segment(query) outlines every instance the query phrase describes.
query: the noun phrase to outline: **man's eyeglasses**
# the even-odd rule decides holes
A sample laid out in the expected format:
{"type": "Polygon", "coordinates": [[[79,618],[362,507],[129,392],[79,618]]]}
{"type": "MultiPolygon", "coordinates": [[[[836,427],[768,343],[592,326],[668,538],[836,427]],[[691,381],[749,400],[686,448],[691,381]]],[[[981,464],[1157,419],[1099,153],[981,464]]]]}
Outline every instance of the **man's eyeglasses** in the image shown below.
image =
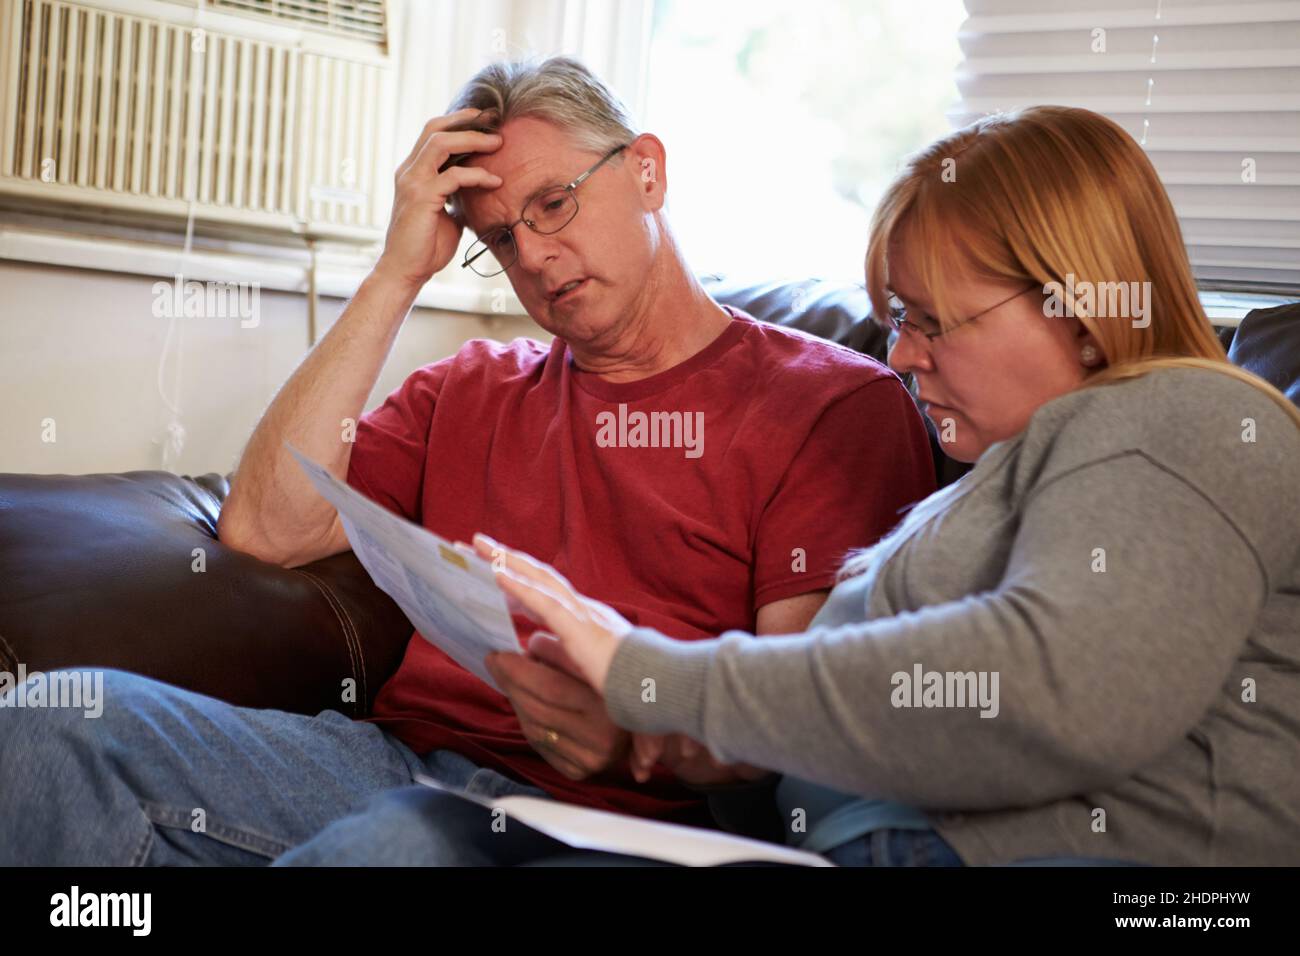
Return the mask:
{"type": "Polygon", "coordinates": [[[891,326],[901,334],[907,330],[923,336],[928,340],[932,341],[960,326],[983,316],[1038,287],[1035,283],[1027,287],[972,316],[962,320],[945,329],[941,325],[938,319],[923,313],[911,314],[898,296],[891,294],[888,301],[888,320],[891,326]]]}
{"type": "Polygon", "coordinates": [[[630,144],[625,144],[617,147],[567,185],[549,189],[532,198],[523,208],[520,218],[510,225],[489,230],[467,249],[462,268],[469,267],[480,276],[489,277],[497,275],[511,267],[518,258],[518,250],[513,234],[514,228],[521,223],[538,234],[549,235],[560,231],[575,218],[579,210],[575,194],[576,189],[602,166],[630,144]]]}

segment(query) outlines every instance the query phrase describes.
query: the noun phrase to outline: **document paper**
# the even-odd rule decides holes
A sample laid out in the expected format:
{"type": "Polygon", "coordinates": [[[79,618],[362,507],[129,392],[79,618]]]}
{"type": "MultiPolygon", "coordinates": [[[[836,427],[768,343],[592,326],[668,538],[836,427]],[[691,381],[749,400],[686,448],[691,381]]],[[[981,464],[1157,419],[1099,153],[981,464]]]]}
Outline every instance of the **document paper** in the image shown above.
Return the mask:
{"type": "MultiPolygon", "coordinates": [[[[385,509],[329,474],[323,467],[285,443],[321,495],[336,508],[355,554],[380,588],[397,602],[422,636],[499,691],[483,663],[489,651],[521,652],[504,595],[495,585],[490,565],[472,553],[385,509]]],[[[712,830],[658,822],[535,797],[511,796],[494,800],[448,788],[429,777],[416,774],[417,782],[505,812],[509,817],[576,848],[632,855],[694,866],[709,866],[737,862],[772,862],[817,866],[834,865],[820,856],[763,841],[747,839],[712,830]]]]}
{"type": "Polygon", "coordinates": [[[466,547],[460,547],[391,512],[331,475],[326,469],[285,442],[320,494],[336,508],[353,551],[377,585],[399,604],[420,635],[499,692],[483,661],[490,651],[522,652],[504,595],[495,584],[490,565],[466,547]]]}
{"type": "Polygon", "coordinates": [[[719,831],[656,821],[574,805],[560,801],[528,796],[507,796],[494,799],[447,787],[422,773],[413,776],[417,783],[461,797],[493,810],[502,810],[505,815],[572,847],[636,856],[690,866],[714,866],[732,863],[780,863],[794,865],[826,867],[835,865],[822,856],[769,842],[740,837],[719,831]]]}

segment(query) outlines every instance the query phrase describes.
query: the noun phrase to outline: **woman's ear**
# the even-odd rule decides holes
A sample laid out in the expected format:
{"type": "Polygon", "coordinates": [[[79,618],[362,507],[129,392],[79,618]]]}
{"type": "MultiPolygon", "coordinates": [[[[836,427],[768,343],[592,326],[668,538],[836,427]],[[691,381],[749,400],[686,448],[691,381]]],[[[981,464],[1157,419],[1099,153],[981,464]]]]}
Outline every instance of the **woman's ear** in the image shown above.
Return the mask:
{"type": "Polygon", "coordinates": [[[1107,360],[1099,342],[1090,329],[1081,321],[1077,318],[1071,318],[1075,326],[1074,333],[1074,342],[1080,364],[1090,370],[1098,368],[1107,364],[1107,360]]]}

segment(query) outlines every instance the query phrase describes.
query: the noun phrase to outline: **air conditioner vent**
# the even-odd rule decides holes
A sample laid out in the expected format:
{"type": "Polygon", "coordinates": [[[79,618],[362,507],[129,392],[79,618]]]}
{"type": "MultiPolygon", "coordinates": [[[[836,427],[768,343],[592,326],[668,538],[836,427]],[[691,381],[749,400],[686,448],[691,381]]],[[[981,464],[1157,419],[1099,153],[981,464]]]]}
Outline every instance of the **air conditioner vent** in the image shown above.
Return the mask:
{"type": "Polygon", "coordinates": [[[55,0],[0,0],[0,26],[4,44],[0,81],[0,195],[31,203],[70,203],[173,217],[194,213],[197,219],[326,237],[370,241],[381,236],[386,217],[380,189],[389,161],[384,111],[375,107],[389,98],[390,71],[385,58],[354,59],[301,46],[55,0]]]}
{"type": "Polygon", "coordinates": [[[363,38],[383,45],[386,39],[385,9],[381,0],[212,0],[212,6],[230,8],[280,20],[287,20],[341,36],[363,38]]]}

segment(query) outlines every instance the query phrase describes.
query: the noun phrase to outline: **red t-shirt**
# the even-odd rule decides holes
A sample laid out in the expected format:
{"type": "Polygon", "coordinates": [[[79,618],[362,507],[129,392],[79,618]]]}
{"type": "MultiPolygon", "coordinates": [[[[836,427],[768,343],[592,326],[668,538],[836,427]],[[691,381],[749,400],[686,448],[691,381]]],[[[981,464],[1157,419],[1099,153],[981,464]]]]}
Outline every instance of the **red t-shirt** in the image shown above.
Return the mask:
{"type": "MultiPolygon", "coordinates": [[[[375,501],[449,539],[468,541],[478,530],[553,565],[582,592],[613,606],[630,621],[688,641],[734,629],[754,630],[758,607],[831,585],[846,551],[872,543],[897,523],[901,510],[934,490],[933,463],[920,413],[899,379],[885,366],[854,351],[729,310],[734,320],[710,345],[674,368],[635,382],[615,383],[576,368],[562,340],[469,341],[452,357],[418,369],[377,408],[360,418],[346,481],[375,501]],[[681,424],[647,415],[654,412],[678,413],[681,424]]],[[[445,747],[571,802],[649,817],[698,820],[703,801],[664,770],[638,785],[623,766],[577,783],[552,768],[529,744],[508,701],[415,633],[398,670],[380,690],[371,719],[421,754],[445,747]]]]}

